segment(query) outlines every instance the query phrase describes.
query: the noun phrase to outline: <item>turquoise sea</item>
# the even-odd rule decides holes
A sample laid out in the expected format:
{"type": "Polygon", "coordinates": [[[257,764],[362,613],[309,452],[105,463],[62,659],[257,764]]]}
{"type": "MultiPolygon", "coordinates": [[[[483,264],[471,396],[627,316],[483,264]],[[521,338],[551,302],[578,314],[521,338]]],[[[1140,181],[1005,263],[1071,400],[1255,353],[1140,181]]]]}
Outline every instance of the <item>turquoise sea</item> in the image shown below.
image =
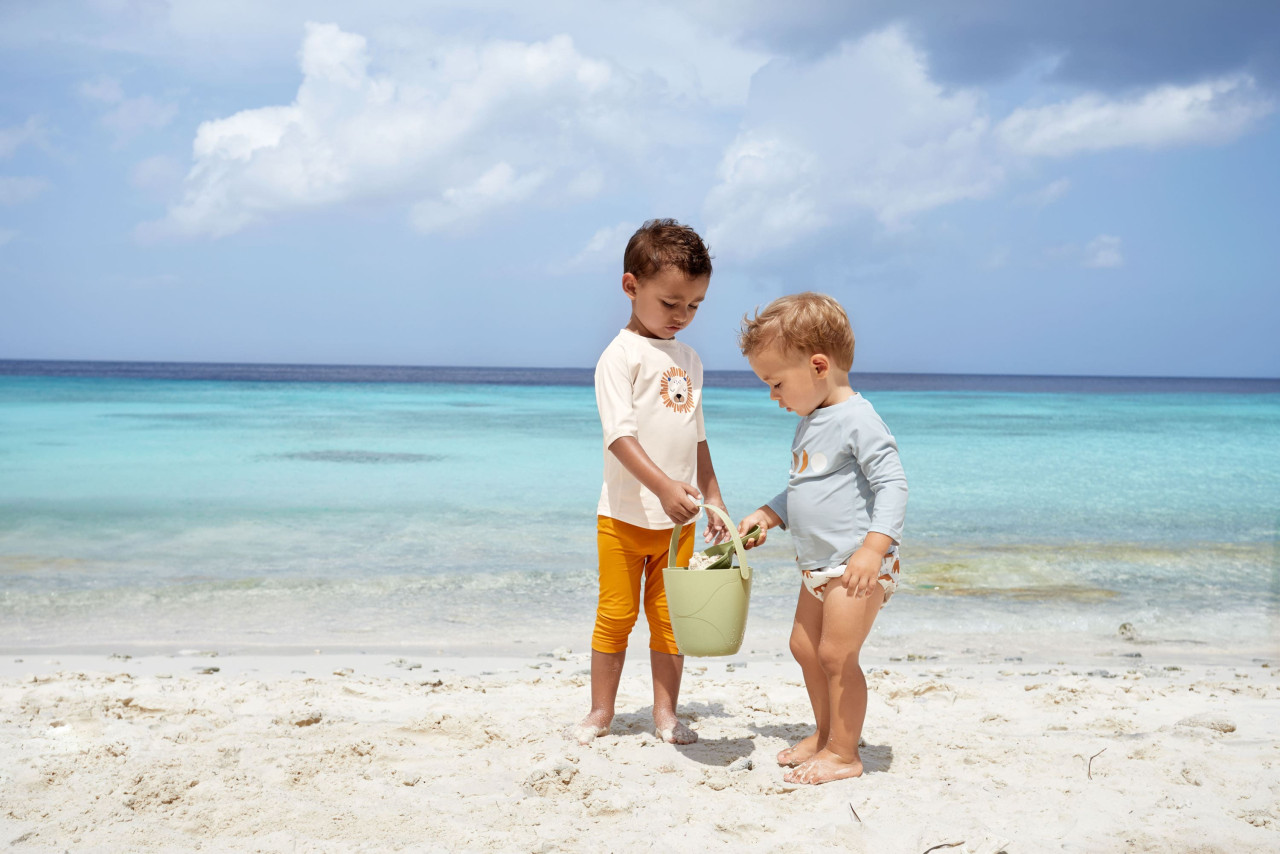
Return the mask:
{"type": "MultiPolygon", "coordinates": [[[[444,653],[588,647],[595,592],[594,514],[603,455],[589,372],[0,362],[0,651],[400,649],[444,653]]],[[[891,639],[921,632],[996,635],[1049,630],[1112,636],[1126,622],[1141,636],[1266,650],[1280,635],[1280,382],[855,376],[854,384],[872,401],[898,438],[912,493],[903,548],[904,587],[876,628],[891,639]]],[[[795,417],[778,410],[750,374],[712,373],[706,391],[706,416],[713,457],[730,511],[742,516],[784,487],[795,417]]],[[[798,587],[788,536],[780,533],[756,553],[752,623],[777,632],[781,651],[798,587]]]]}

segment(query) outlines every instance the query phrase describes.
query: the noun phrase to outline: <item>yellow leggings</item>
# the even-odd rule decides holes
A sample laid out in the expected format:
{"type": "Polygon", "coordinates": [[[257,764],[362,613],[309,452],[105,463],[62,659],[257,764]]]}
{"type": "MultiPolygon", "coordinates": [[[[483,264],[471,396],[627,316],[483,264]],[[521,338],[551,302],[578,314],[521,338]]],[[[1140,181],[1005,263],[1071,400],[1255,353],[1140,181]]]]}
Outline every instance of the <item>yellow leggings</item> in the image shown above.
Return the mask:
{"type": "MultiPolygon", "coordinates": [[[[667,564],[672,529],[654,530],[639,527],[604,516],[598,516],[599,596],[596,621],[592,639],[592,649],[607,654],[626,650],[630,633],[639,615],[641,582],[644,581],[644,608],[650,631],[650,650],[675,655],[678,651],[670,624],[662,572],[667,564]]],[[[677,555],[677,565],[687,566],[693,550],[694,525],[690,524],[681,533],[677,555]]]]}

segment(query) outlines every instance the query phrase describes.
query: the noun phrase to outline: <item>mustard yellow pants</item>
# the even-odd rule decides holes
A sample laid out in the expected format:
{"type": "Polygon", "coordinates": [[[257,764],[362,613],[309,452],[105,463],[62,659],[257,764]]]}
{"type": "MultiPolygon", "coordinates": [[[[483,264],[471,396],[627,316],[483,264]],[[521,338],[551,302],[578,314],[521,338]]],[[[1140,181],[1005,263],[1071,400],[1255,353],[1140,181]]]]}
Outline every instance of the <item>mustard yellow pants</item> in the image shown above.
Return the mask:
{"type": "MultiPolygon", "coordinates": [[[[596,621],[592,639],[592,650],[607,653],[621,652],[627,648],[629,635],[639,615],[642,580],[644,609],[650,632],[650,650],[677,655],[678,650],[671,627],[662,572],[667,564],[672,529],[652,530],[598,515],[599,595],[596,621]]],[[[676,564],[687,567],[693,550],[694,524],[684,526],[679,542],[676,564]]]]}

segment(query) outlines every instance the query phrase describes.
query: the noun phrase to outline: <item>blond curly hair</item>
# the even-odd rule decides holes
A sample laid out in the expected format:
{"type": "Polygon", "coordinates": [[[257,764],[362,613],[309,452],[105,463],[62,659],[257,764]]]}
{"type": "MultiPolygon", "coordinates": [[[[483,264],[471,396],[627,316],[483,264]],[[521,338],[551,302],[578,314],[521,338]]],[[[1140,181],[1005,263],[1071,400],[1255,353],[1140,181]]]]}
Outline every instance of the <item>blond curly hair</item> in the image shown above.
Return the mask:
{"type": "Polygon", "coordinates": [[[804,292],[781,297],[773,301],[762,311],[757,310],[754,318],[744,315],[738,341],[743,355],[748,357],[770,345],[778,345],[784,350],[806,355],[825,354],[839,371],[849,372],[854,358],[855,338],[846,312],[833,297],[813,292],[804,292]]]}

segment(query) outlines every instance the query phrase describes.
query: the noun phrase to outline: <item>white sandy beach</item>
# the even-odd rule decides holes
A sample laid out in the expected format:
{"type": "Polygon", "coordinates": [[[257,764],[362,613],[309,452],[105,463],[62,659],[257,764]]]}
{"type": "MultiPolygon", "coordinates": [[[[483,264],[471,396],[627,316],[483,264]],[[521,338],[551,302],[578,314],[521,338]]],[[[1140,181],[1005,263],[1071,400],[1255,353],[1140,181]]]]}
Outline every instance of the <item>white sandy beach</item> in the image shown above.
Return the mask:
{"type": "Polygon", "coordinates": [[[1071,650],[1054,655],[1004,649],[989,638],[961,652],[954,639],[938,637],[903,650],[873,645],[865,659],[872,691],[863,755],[868,772],[863,778],[811,788],[785,784],[772,756],[808,731],[809,710],[796,665],[775,649],[687,662],[681,709],[702,740],[686,748],[663,744],[651,733],[648,673],[642,646],[627,667],[612,733],[583,748],[562,734],[587,703],[588,655],[561,650],[523,658],[422,658],[382,654],[242,655],[8,655],[0,664],[0,844],[16,851],[640,851],[661,850],[922,852],[949,843],[949,852],[1263,852],[1280,848],[1280,661],[1232,659],[1174,644],[1085,649],[1067,637],[1038,639],[1037,648],[1071,650]]]}

